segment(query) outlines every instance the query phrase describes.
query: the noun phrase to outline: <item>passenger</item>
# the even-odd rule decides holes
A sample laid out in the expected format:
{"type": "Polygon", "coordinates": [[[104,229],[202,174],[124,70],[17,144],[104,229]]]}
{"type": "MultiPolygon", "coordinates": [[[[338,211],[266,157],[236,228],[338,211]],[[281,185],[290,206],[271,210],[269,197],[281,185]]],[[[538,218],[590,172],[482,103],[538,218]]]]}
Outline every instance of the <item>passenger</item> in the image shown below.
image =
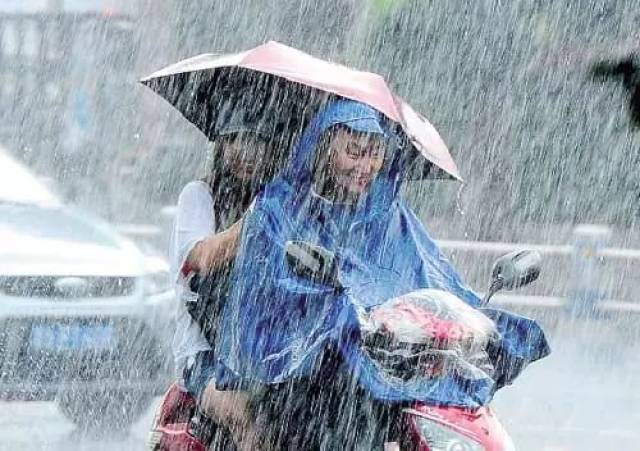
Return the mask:
{"type": "MultiPolygon", "coordinates": [[[[198,304],[198,294],[190,282],[194,276],[206,276],[217,271],[222,273],[231,264],[236,251],[244,214],[256,194],[273,176],[279,162],[278,124],[272,121],[247,120],[245,112],[239,108],[229,114],[221,113],[220,124],[216,126],[210,168],[205,178],[186,184],[179,197],[171,245],[171,264],[179,300],[176,329],[173,343],[174,359],[178,385],[187,389],[198,401],[199,408],[216,422],[228,427],[240,449],[250,449],[252,443],[241,444],[247,441],[240,429],[246,429],[246,394],[235,391],[220,391],[216,389],[213,372],[205,373],[195,371],[193,367],[201,368],[202,362],[214,358],[211,344],[215,331],[204,330],[204,324],[196,322],[186,306],[198,304]]],[[[223,276],[213,279],[222,286],[226,281],[223,276]]],[[[228,109],[236,108],[229,104],[228,109]]]]}

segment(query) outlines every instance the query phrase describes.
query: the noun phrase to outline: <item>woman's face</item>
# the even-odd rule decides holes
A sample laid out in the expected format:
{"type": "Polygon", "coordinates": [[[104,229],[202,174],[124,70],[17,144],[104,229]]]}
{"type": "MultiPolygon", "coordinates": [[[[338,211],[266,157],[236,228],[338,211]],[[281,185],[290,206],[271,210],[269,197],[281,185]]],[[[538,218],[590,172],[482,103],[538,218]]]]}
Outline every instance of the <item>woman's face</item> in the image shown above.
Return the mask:
{"type": "Polygon", "coordinates": [[[269,142],[259,135],[252,133],[240,133],[231,136],[225,137],[222,143],[222,156],[225,165],[234,175],[238,180],[246,182],[253,181],[256,176],[264,176],[264,170],[268,164],[267,158],[269,158],[268,153],[269,142]]]}
{"type": "Polygon", "coordinates": [[[347,129],[339,128],[332,133],[327,149],[329,156],[328,171],[336,190],[344,193],[348,197],[357,199],[368,187],[383,166],[386,143],[380,135],[351,132],[347,129]]]}

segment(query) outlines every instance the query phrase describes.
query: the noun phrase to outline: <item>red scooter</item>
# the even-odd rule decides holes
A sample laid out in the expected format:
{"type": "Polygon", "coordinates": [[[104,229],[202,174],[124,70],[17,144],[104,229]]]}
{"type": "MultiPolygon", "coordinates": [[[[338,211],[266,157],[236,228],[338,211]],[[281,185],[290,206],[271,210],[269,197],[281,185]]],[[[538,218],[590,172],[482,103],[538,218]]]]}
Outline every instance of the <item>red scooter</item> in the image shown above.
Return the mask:
{"type": "MultiPolygon", "coordinates": [[[[389,301],[369,315],[363,327],[365,337],[374,337],[368,342],[364,339],[363,348],[372,348],[372,355],[381,352],[387,356],[399,350],[396,356],[407,355],[413,371],[436,378],[450,371],[460,372],[469,367],[488,371],[481,349],[488,344],[494,333],[492,321],[454,296],[437,290],[420,290],[389,301]],[[418,347],[423,356],[416,361],[415,356],[418,347]]],[[[469,408],[416,403],[403,409],[400,419],[404,424],[402,435],[397,442],[384,444],[384,449],[422,451],[515,451],[513,442],[490,407],[469,408]]],[[[190,394],[173,384],[167,391],[157,412],[149,438],[149,449],[155,451],[202,451],[235,449],[228,433],[199,412],[196,401],[190,394]]],[[[535,252],[521,251],[502,256],[494,265],[491,285],[484,301],[485,305],[494,293],[501,289],[512,289],[533,282],[540,273],[540,255],[535,252]]],[[[381,362],[379,367],[383,372],[388,370],[390,375],[399,368],[397,358],[381,362]]],[[[308,270],[296,270],[300,275],[309,276],[308,270]]],[[[408,368],[405,361],[400,367],[408,368]]]]}
{"type": "MultiPolygon", "coordinates": [[[[415,450],[422,451],[443,451],[447,450],[474,451],[513,451],[515,448],[510,437],[498,419],[489,407],[483,407],[473,410],[456,407],[442,407],[417,404],[404,410],[404,419],[408,424],[409,435],[403,438],[403,443],[412,443],[415,450]]],[[[212,434],[210,430],[203,434],[203,423],[209,421],[197,412],[196,400],[188,393],[174,384],[166,392],[157,413],[148,443],[149,449],[155,451],[194,451],[225,450],[230,448],[212,446],[208,439],[212,434]],[[207,435],[207,439],[203,439],[203,435],[207,435]]],[[[222,434],[217,443],[226,442],[231,447],[230,436],[222,434]]]]}

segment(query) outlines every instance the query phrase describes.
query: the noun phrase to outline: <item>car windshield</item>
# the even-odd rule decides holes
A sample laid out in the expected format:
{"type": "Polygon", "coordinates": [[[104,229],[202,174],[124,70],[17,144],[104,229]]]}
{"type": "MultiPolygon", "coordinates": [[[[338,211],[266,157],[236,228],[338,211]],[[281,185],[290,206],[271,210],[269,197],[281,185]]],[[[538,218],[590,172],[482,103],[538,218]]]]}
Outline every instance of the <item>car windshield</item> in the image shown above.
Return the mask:
{"type": "Polygon", "coordinates": [[[52,208],[35,205],[12,203],[0,203],[0,235],[4,233],[11,233],[43,238],[96,244],[117,247],[118,239],[116,235],[111,233],[105,226],[98,221],[65,208],[52,208]]]}

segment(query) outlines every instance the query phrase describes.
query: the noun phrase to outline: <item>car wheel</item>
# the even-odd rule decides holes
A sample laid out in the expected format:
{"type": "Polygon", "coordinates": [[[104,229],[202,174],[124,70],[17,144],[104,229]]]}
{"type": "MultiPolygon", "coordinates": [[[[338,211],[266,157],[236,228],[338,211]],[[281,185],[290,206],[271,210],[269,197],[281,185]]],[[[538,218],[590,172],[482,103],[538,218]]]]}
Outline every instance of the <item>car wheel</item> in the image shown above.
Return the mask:
{"type": "Polygon", "coordinates": [[[62,392],[56,399],[59,409],[66,417],[83,430],[127,431],[133,424],[148,408],[152,398],[150,394],[137,392],[127,392],[97,393],[78,390],[62,392]]]}

